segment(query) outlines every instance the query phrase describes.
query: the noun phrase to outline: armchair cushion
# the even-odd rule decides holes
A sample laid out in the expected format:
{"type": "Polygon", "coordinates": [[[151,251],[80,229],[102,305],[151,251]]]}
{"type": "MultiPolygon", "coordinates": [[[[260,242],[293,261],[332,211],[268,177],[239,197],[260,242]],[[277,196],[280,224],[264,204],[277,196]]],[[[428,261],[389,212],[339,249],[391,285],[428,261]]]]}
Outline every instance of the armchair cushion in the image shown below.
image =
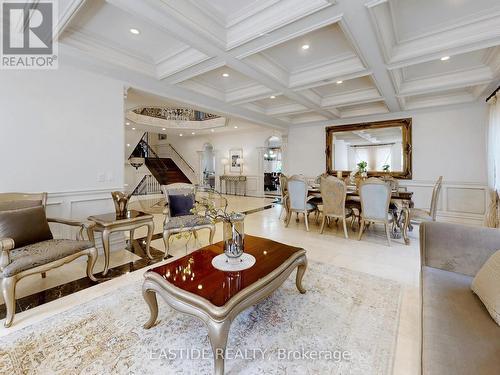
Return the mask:
{"type": "Polygon", "coordinates": [[[188,231],[192,228],[196,229],[196,226],[205,225],[211,224],[211,220],[202,216],[196,215],[186,215],[182,216],[171,217],[164,225],[164,229],[166,230],[184,228],[188,231]]]}
{"type": "Polygon", "coordinates": [[[44,207],[40,205],[40,206],[17,209],[5,211],[0,211],[0,238],[5,237],[13,239],[16,248],[24,247],[24,246],[38,242],[52,239],[53,237],[48,224],[44,207]]]}
{"type": "Polygon", "coordinates": [[[177,194],[169,195],[169,199],[170,215],[172,217],[183,216],[192,214],[190,210],[194,207],[195,199],[194,194],[191,193],[187,194],[177,194]]]}
{"type": "Polygon", "coordinates": [[[79,252],[86,249],[94,247],[94,244],[90,241],[83,241],[60,239],[50,239],[48,240],[39,242],[11,250],[10,255],[11,262],[0,273],[0,278],[10,277],[23,271],[61,259],[79,252]]]}

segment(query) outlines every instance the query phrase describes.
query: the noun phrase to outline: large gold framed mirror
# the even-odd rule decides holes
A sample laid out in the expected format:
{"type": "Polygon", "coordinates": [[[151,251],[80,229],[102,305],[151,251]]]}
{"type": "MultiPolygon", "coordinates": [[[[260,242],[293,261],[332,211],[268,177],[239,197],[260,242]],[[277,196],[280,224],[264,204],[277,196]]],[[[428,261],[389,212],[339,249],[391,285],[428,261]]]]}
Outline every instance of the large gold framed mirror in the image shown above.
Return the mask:
{"type": "Polygon", "coordinates": [[[359,169],[358,165],[366,165],[367,175],[377,177],[387,175],[400,179],[412,179],[412,122],[411,118],[336,126],[326,127],[326,167],[327,173],[336,175],[340,170],[344,175],[359,169]]]}

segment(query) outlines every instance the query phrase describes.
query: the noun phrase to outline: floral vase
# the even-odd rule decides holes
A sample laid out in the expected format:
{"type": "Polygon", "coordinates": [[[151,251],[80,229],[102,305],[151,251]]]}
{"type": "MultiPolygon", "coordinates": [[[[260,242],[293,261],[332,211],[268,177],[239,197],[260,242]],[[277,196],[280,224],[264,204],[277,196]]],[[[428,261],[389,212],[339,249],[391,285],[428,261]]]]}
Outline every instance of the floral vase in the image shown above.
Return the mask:
{"type": "Polygon", "coordinates": [[[239,262],[244,250],[244,221],[245,215],[241,213],[234,213],[230,215],[230,221],[223,221],[223,230],[224,252],[228,259],[228,262],[239,262]]]}
{"type": "Polygon", "coordinates": [[[128,209],[128,205],[130,197],[126,194],[122,192],[116,191],[115,191],[111,193],[113,200],[115,208],[115,212],[117,217],[126,217],[128,209]]]}

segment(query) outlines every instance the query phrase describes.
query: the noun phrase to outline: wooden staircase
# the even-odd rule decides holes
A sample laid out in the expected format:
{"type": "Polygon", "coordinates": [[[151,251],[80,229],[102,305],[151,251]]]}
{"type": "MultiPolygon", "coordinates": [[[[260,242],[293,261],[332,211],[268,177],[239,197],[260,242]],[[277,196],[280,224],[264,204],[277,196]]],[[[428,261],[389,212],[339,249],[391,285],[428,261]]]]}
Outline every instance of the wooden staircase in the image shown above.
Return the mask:
{"type": "Polygon", "coordinates": [[[189,179],[180,169],[172,159],[168,158],[150,157],[145,158],[145,164],[150,171],[152,175],[156,178],[160,185],[183,182],[181,183],[191,183],[189,179]]]}

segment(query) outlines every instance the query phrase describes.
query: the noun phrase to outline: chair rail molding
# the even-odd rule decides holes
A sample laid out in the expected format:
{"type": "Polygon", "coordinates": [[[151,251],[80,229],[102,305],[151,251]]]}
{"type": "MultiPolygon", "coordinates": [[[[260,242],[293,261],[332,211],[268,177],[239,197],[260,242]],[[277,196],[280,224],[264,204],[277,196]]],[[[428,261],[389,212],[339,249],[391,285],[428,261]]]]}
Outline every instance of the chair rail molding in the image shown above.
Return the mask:
{"type": "MultiPolygon", "coordinates": [[[[111,191],[122,191],[123,187],[119,187],[100,189],[92,189],[77,191],[48,192],[47,209],[47,216],[83,220],[87,220],[88,216],[110,212],[114,212],[114,207],[111,195],[111,191]]],[[[76,229],[65,226],[55,225],[50,225],[55,237],[74,238],[76,235],[76,229]]],[[[110,240],[110,247],[111,251],[117,251],[125,248],[125,238],[122,232],[112,233],[110,240]]],[[[103,248],[100,234],[96,232],[95,236],[96,246],[100,254],[103,255],[103,248]]]]}

